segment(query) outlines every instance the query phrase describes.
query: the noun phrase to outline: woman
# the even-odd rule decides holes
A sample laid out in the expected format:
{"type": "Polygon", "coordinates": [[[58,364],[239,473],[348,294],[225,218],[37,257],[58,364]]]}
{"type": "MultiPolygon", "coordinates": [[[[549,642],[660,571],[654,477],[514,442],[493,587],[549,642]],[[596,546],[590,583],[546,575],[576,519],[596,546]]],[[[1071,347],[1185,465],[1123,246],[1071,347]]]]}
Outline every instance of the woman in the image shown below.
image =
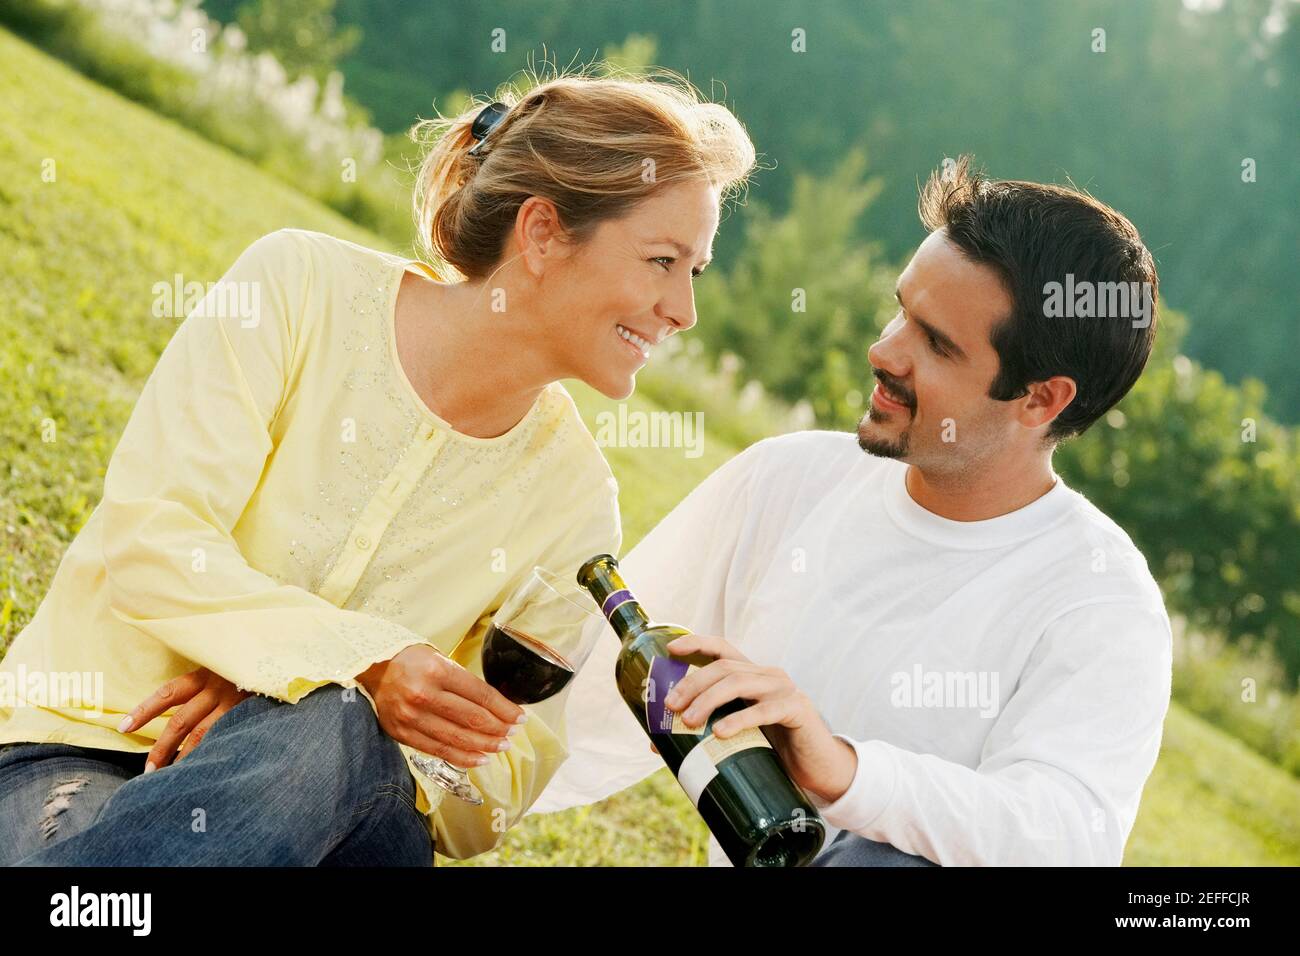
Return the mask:
{"type": "Polygon", "coordinates": [[[61,682],[57,692],[0,709],[0,862],[8,864],[431,864],[434,850],[462,858],[490,849],[533,801],[564,757],[563,695],[524,712],[482,681],[478,649],[491,614],[537,563],[569,575],[586,557],[620,547],[616,483],[560,380],[577,377],[612,399],[625,399],[652,347],[696,322],[691,282],[706,264],[722,201],[753,169],[753,144],[725,107],[700,102],[686,83],[563,75],[492,107],[419,124],[436,138],[419,171],[415,202],[422,251],[446,273],[317,232],[285,228],[254,241],[179,328],[149,378],[110,462],[102,500],[66,552],[45,599],[0,666],[13,674],[102,675],[102,695],[61,682]],[[465,766],[485,799],[480,808],[447,798],[409,764],[418,751],[465,766]]]}

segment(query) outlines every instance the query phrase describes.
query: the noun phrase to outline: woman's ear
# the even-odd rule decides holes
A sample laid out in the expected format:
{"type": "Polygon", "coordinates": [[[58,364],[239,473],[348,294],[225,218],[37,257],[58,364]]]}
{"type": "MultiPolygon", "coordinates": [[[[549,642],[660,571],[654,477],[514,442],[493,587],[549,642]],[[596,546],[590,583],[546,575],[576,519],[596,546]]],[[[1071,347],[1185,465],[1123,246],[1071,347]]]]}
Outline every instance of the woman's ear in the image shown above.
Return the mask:
{"type": "Polygon", "coordinates": [[[543,197],[531,196],[521,204],[517,214],[514,229],[514,238],[526,267],[534,279],[540,279],[548,268],[568,256],[571,250],[557,210],[553,202],[543,197]]]}

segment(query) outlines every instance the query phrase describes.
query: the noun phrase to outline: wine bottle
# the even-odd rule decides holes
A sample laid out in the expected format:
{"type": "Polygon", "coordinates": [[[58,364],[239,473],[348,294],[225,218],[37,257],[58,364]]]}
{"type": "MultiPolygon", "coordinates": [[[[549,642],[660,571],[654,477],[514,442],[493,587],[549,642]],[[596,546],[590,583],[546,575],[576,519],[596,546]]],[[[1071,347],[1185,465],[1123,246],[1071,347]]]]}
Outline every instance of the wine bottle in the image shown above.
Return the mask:
{"type": "Polygon", "coordinates": [[[681,626],[652,622],[623,583],[615,557],[603,553],[588,560],[578,571],[578,583],[590,592],[623,644],[614,669],[618,690],[730,860],[736,866],[804,866],[818,854],[825,837],[825,825],[806,795],[789,777],[762,728],[750,728],[721,740],[713,735],[712,726],[723,717],[751,706],[743,700],[732,700],[713,711],[702,726],[690,728],[663,701],[673,687],[691,671],[710,664],[715,658],[699,653],[674,657],[666,643],[691,632],[681,626]]]}

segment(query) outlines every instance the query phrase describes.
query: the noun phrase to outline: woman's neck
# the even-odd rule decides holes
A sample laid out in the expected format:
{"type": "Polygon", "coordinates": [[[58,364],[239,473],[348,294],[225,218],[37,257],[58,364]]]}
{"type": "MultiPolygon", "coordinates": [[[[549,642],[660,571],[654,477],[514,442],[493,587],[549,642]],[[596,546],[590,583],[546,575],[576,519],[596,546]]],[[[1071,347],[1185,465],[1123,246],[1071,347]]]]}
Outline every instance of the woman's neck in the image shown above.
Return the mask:
{"type": "Polygon", "coordinates": [[[492,293],[482,285],[465,282],[441,284],[404,272],[396,304],[395,321],[398,353],[410,381],[425,404],[458,431],[474,437],[490,438],[505,434],[526,415],[546,386],[557,378],[548,361],[538,323],[516,311],[491,311],[492,293]]]}

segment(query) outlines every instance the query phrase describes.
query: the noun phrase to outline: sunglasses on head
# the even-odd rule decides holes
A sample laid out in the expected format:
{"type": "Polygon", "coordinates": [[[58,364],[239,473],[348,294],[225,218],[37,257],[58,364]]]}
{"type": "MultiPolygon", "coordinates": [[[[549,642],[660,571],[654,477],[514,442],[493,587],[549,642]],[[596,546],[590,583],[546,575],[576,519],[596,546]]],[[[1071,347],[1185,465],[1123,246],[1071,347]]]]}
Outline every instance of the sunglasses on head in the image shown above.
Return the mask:
{"type": "Polygon", "coordinates": [[[478,141],[469,151],[469,155],[478,155],[484,142],[489,134],[501,121],[510,109],[506,104],[499,102],[494,102],[483,108],[473,120],[470,131],[472,137],[478,141]]]}

